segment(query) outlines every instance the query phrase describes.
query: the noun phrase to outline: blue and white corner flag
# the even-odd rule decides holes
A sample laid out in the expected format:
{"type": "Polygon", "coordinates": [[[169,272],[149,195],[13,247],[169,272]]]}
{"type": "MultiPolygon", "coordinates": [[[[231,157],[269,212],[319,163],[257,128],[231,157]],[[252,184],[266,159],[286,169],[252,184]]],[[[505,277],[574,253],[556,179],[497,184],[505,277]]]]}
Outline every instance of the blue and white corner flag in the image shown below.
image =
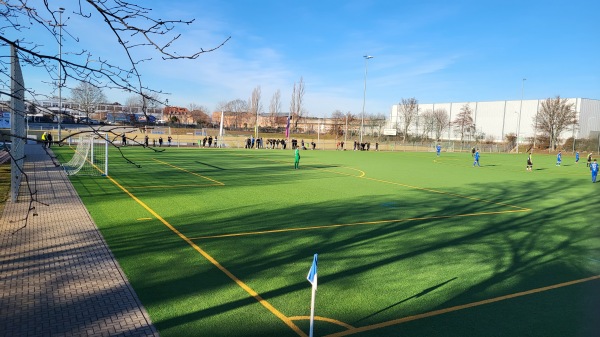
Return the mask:
{"type": "Polygon", "coordinates": [[[307,280],[312,284],[315,289],[317,288],[317,270],[318,258],[318,254],[314,254],[312,265],[309,271],[307,276],[307,280]]]}
{"type": "Polygon", "coordinates": [[[309,337],[313,337],[314,323],[315,301],[315,297],[317,286],[317,274],[318,254],[314,254],[313,262],[307,276],[307,280],[312,284],[311,307],[310,320],[310,328],[309,337]]]}

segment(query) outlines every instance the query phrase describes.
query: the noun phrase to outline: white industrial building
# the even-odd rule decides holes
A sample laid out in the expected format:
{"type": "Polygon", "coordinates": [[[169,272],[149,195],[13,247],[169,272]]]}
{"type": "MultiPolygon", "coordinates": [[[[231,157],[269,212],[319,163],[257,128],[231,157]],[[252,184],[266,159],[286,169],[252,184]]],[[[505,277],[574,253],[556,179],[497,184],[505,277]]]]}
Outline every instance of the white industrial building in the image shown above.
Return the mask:
{"type": "MultiPolygon", "coordinates": [[[[496,141],[503,141],[505,136],[510,133],[519,135],[519,142],[525,142],[534,136],[534,118],[544,99],[538,100],[516,100],[476,102],[432,103],[418,105],[419,114],[428,110],[445,109],[449,115],[449,119],[452,123],[464,105],[468,104],[473,114],[473,118],[477,133],[484,133],[486,139],[492,138],[496,141]]],[[[560,135],[562,139],[573,137],[580,138],[587,138],[600,131],[600,100],[583,98],[568,98],[566,102],[574,104],[578,116],[579,126],[574,130],[568,131],[560,135]]],[[[390,116],[386,128],[402,130],[403,118],[400,110],[401,104],[392,106],[390,116]]],[[[456,140],[461,138],[452,127],[444,131],[442,138],[456,140]]],[[[408,133],[419,134],[418,118],[414,118],[408,133]]]]}

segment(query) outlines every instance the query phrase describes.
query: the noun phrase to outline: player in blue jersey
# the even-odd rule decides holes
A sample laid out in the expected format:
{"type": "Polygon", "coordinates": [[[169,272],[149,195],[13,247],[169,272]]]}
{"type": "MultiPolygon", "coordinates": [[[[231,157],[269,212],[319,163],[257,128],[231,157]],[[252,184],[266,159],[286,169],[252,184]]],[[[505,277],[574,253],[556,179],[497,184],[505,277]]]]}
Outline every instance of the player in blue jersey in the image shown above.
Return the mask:
{"type": "Polygon", "coordinates": [[[578,150],[575,155],[575,163],[578,164],[580,157],[578,150]]]}
{"type": "Polygon", "coordinates": [[[594,159],[592,163],[590,164],[590,168],[592,176],[592,183],[595,183],[597,178],[599,169],[599,165],[597,161],[597,159],[594,159]]]}
{"type": "Polygon", "coordinates": [[[560,150],[557,155],[557,159],[556,166],[560,166],[562,161],[562,153],[560,150]]]}
{"type": "Polygon", "coordinates": [[[436,147],[436,153],[439,158],[441,151],[441,146],[439,143],[436,147]]]}
{"type": "Polygon", "coordinates": [[[476,164],[479,168],[480,166],[479,160],[480,158],[480,154],[478,149],[477,149],[474,154],[474,161],[473,166],[474,168],[476,164]]]}

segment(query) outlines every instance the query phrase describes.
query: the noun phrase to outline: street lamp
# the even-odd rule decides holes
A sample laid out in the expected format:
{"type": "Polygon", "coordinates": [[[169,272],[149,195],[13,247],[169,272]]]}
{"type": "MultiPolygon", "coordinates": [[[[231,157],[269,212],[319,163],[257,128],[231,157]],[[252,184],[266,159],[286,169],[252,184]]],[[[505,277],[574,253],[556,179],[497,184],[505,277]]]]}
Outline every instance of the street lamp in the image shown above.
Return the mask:
{"type": "Polygon", "coordinates": [[[522,92],[520,104],[519,114],[517,128],[516,143],[517,151],[516,149],[517,155],[519,152],[519,141],[520,127],[522,108],[523,99],[524,89],[524,83],[526,79],[524,77],[522,80],[522,92]]]}
{"type": "Polygon", "coordinates": [[[58,9],[59,15],[59,63],[58,67],[59,72],[58,89],[59,102],[58,127],[58,141],[60,142],[62,138],[61,135],[61,131],[62,109],[62,94],[61,96],[62,90],[62,29],[63,25],[62,20],[62,14],[65,9],[61,7],[58,9]]]}
{"type": "Polygon", "coordinates": [[[363,103],[361,120],[360,141],[360,143],[363,143],[364,121],[365,106],[366,100],[366,84],[368,69],[368,60],[374,57],[373,56],[365,55],[364,54],[365,63],[365,71],[364,82],[363,103]]]}

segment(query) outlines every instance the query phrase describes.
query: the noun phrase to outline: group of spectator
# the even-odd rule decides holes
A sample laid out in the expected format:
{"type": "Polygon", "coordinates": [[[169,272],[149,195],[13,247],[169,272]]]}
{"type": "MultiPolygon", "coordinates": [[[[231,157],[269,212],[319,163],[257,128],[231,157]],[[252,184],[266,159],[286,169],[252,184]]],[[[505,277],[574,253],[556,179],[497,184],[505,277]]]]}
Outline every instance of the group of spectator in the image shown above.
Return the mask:
{"type": "Polygon", "coordinates": [[[268,139],[266,140],[267,146],[267,148],[272,149],[277,149],[281,146],[282,149],[286,149],[287,144],[286,143],[285,139],[268,139]]]}
{"type": "Polygon", "coordinates": [[[263,148],[263,139],[261,138],[257,138],[255,139],[252,135],[250,138],[246,138],[245,143],[245,148],[249,149],[253,148],[260,149],[258,148],[263,148]]]}
{"type": "MultiPolygon", "coordinates": [[[[353,146],[354,151],[358,151],[356,150],[363,151],[369,151],[370,149],[371,143],[369,142],[362,142],[362,143],[355,140],[354,143],[354,148],[353,146]]],[[[375,151],[378,151],[378,142],[376,142],[375,145],[375,151]]],[[[342,149],[343,151],[343,141],[341,144],[342,149]]]]}
{"type": "MultiPolygon", "coordinates": [[[[267,149],[276,149],[280,148],[285,150],[287,146],[286,139],[271,139],[271,138],[264,140],[262,137],[258,138],[254,138],[252,135],[250,138],[246,138],[245,143],[245,148],[250,149],[254,148],[259,149],[265,148],[265,142],[267,149]]],[[[295,140],[292,140],[292,145],[293,145],[295,140]]]]}
{"type": "MultiPolygon", "coordinates": [[[[154,138],[152,140],[153,147],[156,147],[158,140],[158,146],[161,148],[164,142],[162,135],[158,139],[154,138]]],[[[127,146],[127,137],[125,133],[124,132],[121,136],[121,146],[127,146]]],[[[143,144],[144,148],[149,146],[149,136],[145,134],[143,144]]],[[[167,140],[168,146],[170,147],[172,143],[172,137],[168,135],[167,140]]]]}
{"type": "Polygon", "coordinates": [[[202,144],[202,147],[211,147],[214,145],[214,147],[217,147],[218,137],[215,136],[213,142],[213,136],[203,137],[201,144],[202,144]],[[207,145],[208,143],[208,146],[207,145]]]}
{"type": "Polygon", "coordinates": [[[44,132],[41,137],[41,138],[43,145],[44,148],[50,148],[53,140],[53,138],[52,134],[48,132],[44,132]]]}

